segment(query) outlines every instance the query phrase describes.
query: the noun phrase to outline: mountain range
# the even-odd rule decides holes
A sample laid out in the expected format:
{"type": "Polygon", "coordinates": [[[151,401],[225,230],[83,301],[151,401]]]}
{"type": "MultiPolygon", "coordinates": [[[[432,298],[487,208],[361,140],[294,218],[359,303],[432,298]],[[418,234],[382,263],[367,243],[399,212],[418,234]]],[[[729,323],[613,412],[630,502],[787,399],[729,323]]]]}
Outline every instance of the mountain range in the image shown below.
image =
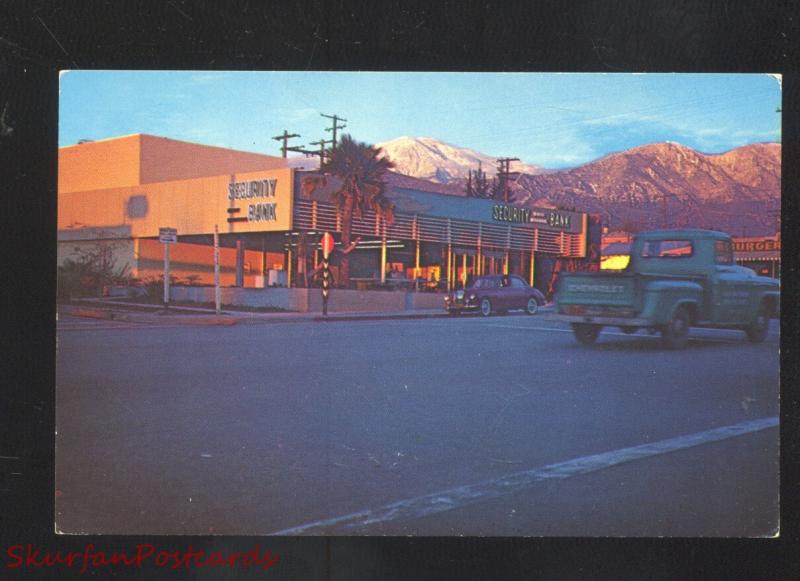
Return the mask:
{"type": "MultiPolygon", "coordinates": [[[[532,164],[512,165],[513,178],[510,187],[515,205],[570,208],[602,214],[610,229],[636,230],[663,227],[700,227],[726,231],[734,235],[773,235],[779,227],[781,184],[781,145],[777,143],[753,143],[719,154],[705,154],[675,142],[661,142],[631,148],[571,169],[549,171],[532,164]]],[[[494,175],[496,158],[429,138],[410,138],[404,137],[379,145],[395,164],[395,174],[388,179],[391,184],[422,189],[455,195],[465,195],[465,179],[470,169],[478,169],[478,161],[489,176],[494,175]]]]}

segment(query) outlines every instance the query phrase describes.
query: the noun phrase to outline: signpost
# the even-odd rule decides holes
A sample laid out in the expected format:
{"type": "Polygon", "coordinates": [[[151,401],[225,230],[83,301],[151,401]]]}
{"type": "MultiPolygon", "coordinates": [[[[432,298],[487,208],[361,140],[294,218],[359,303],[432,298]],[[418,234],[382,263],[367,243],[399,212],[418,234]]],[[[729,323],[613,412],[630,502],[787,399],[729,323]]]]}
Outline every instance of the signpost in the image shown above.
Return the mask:
{"type": "Polygon", "coordinates": [[[334,241],[333,237],[329,232],[325,232],[322,237],[321,243],[323,256],[322,267],[322,312],[323,316],[327,316],[327,304],[331,280],[331,276],[328,259],[334,248],[334,241]]]}
{"type": "Polygon", "coordinates": [[[174,228],[159,228],[159,240],[164,246],[164,293],[163,300],[165,311],[169,306],[169,293],[170,271],[170,245],[177,243],[177,230],[174,228]]]}
{"type": "Polygon", "coordinates": [[[215,296],[215,312],[217,316],[221,313],[221,300],[220,277],[220,265],[219,242],[218,224],[215,224],[214,229],[213,244],[214,242],[214,274],[215,296]]]}

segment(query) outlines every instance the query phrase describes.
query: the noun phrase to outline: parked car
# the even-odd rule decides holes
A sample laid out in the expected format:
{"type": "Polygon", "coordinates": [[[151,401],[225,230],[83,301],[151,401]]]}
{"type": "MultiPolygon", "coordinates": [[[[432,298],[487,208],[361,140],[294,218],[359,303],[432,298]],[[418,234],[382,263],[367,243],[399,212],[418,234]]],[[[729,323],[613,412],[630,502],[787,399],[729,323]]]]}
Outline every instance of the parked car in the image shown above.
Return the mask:
{"type": "Polygon", "coordinates": [[[510,310],[523,310],[530,315],[536,314],[540,306],[544,305],[545,297],[539,290],[530,286],[520,276],[510,275],[488,275],[477,277],[467,283],[466,289],[453,291],[444,297],[445,307],[449,314],[455,315],[463,312],[478,311],[485,317],[497,313],[503,314],[510,310]]]}
{"type": "Polygon", "coordinates": [[[562,273],[558,279],[555,297],[557,312],[552,318],[572,324],[577,342],[588,345],[596,340],[603,326],[616,326],[626,333],[633,333],[642,328],[660,331],[664,346],[671,349],[682,348],[687,343],[689,327],[742,329],[751,342],[760,342],[767,338],[769,319],[780,315],[780,284],[777,280],[757,275],[752,270],[735,265],[731,237],[720,231],[690,230],[666,230],[641,233],[634,238],[628,267],[620,272],[562,273]]]}

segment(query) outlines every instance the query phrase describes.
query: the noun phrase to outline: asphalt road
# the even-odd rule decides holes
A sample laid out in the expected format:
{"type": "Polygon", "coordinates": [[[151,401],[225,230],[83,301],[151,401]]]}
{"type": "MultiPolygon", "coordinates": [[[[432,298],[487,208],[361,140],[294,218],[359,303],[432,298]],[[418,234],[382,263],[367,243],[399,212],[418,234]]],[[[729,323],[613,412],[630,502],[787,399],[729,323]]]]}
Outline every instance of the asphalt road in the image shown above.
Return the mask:
{"type": "Polygon", "coordinates": [[[59,323],[57,379],[56,528],[69,533],[423,535],[759,536],[775,534],[778,524],[779,335],[776,321],[765,344],[751,345],[740,331],[693,330],[689,346],[683,351],[662,351],[658,337],[605,332],[592,348],[578,345],[565,325],[520,315],[506,317],[248,325],[228,327],[149,327],[103,321],[64,320],[59,323]]]}

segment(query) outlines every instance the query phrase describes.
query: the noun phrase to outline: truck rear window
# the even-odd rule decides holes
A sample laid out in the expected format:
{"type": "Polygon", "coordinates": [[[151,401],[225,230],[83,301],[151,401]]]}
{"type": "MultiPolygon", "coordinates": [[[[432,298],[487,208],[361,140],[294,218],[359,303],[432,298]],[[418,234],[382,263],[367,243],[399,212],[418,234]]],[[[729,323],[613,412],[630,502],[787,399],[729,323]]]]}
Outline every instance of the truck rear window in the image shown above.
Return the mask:
{"type": "Polygon", "coordinates": [[[649,240],[644,243],[641,254],[642,258],[683,258],[692,256],[693,252],[693,243],[689,240],[649,240]]]}

